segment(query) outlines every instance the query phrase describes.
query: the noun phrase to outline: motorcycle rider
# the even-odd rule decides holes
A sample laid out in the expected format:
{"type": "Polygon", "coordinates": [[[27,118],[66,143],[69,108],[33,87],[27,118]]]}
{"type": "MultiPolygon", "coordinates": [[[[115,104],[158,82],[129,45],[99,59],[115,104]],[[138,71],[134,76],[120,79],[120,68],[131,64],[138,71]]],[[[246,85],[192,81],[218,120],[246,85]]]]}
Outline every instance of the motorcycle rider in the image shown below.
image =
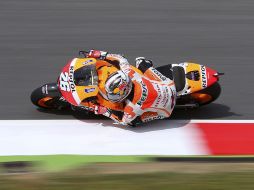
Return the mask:
{"type": "Polygon", "coordinates": [[[106,85],[99,91],[101,96],[106,100],[112,103],[117,104],[121,107],[122,110],[113,109],[99,104],[88,102],[83,103],[83,106],[93,107],[94,114],[101,114],[108,117],[121,124],[126,125],[134,125],[150,121],[156,119],[162,119],[170,116],[174,107],[176,99],[176,91],[174,82],[163,75],[153,67],[152,61],[147,60],[143,57],[136,58],[136,68],[130,65],[127,59],[118,54],[110,54],[104,51],[95,50],[91,50],[87,55],[88,58],[94,58],[100,60],[104,60],[120,69],[110,74],[103,85],[106,85]]]}

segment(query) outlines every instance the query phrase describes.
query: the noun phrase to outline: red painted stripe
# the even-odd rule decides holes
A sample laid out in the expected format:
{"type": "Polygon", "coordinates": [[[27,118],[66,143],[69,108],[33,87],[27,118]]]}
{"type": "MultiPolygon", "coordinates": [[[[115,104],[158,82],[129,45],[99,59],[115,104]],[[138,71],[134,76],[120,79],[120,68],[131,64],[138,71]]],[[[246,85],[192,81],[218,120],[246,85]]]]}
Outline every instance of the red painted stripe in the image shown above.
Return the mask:
{"type": "Polygon", "coordinates": [[[210,150],[213,155],[238,154],[254,154],[254,123],[200,123],[196,125],[201,129],[203,133],[208,146],[210,150]]]}

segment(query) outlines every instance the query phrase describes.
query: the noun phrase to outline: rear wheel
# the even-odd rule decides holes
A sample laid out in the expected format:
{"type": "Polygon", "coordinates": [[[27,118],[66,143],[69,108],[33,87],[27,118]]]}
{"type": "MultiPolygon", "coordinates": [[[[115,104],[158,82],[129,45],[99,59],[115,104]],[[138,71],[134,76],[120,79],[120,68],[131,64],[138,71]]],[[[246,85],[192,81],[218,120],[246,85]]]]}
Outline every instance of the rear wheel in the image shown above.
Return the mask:
{"type": "Polygon", "coordinates": [[[216,82],[217,83],[215,83],[211,86],[195,93],[191,94],[191,96],[200,106],[208,104],[216,100],[219,96],[221,92],[221,88],[220,84],[216,82]]]}
{"type": "Polygon", "coordinates": [[[33,104],[41,108],[48,109],[60,109],[68,107],[69,105],[70,104],[63,100],[61,100],[61,94],[58,89],[58,87],[56,83],[48,83],[36,89],[32,92],[31,97],[30,97],[33,104]]]}

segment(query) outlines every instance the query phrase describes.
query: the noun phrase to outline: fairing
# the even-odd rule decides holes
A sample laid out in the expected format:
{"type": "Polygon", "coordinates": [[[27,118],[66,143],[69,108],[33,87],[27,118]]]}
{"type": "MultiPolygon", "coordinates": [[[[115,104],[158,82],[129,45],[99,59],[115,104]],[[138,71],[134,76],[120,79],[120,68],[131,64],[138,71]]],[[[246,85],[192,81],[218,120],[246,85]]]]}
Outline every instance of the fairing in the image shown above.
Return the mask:
{"type": "Polygon", "coordinates": [[[89,97],[96,96],[98,93],[98,87],[97,74],[93,68],[94,68],[96,63],[96,59],[90,58],[75,58],[72,60],[63,68],[58,81],[59,88],[64,98],[70,103],[76,106],[80,105],[81,102],[85,99],[89,97]],[[93,78],[90,76],[94,74],[93,78]],[[87,70],[84,68],[87,67],[87,70]],[[83,78],[82,74],[84,74],[83,78]]]}

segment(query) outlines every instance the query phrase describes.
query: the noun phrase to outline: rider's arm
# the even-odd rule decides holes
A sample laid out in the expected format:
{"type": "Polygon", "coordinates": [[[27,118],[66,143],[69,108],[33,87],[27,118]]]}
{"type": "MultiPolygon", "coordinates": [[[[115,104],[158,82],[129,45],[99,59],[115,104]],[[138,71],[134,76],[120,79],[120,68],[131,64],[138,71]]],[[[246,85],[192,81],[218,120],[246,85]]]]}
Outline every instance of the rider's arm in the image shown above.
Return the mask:
{"type": "Polygon", "coordinates": [[[145,123],[153,120],[166,118],[166,116],[161,115],[157,112],[152,112],[151,111],[143,113],[140,117],[140,120],[143,122],[141,123],[145,123]]]}
{"type": "MultiPolygon", "coordinates": [[[[123,55],[115,54],[108,54],[108,53],[104,51],[94,50],[90,50],[88,57],[105,60],[122,70],[123,72],[128,73],[129,69],[130,69],[130,65],[127,59],[122,56],[123,55]]],[[[152,80],[163,81],[168,82],[169,79],[162,74],[156,69],[151,65],[153,65],[151,60],[147,60],[144,58],[140,58],[138,61],[136,58],[136,62],[139,61],[138,68],[145,76],[152,80]]]]}
{"type": "Polygon", "coordinates": [[[121,111],[113,110],[101,105],[95,103],[89,102],[82,102],[82,105],[83,109],[84,109],[94,112],[94,114],[99,115],[103,115],[110,118],[115,121],[118,122],[122,122],[123,112],[121,111]]]}
{"type": "Polygon", "coordinates": [[[139,57],[135,59],[136,63],[136,66],[144,75],[145,76],[152,80],[160,81],[162,82],[164,81],[169,82],[167,78],[156,69],[153,66],[153,65],[152,61],[147,59],[143,57],[139,57]]]}
{"type": "Polygon", "coordinates": [[[131,100],[126,100],[126,105],[124,109],[124,113],[122,118],[122,122],[121,123],[125,125],[134,125],[141,124],[142,122],[142,121],[140,117],[144,112],[139,105],[134,104],[131,100]]]}
{"type": "Polygon", "coordinates": [[[149,122],[153,120],[159,119],[163,119],[167,117],[165,116],[160,115],[156,112],[152,112],[148,111],[150,112],[146,112],[141,115],[136,115],[135,117],[131,118],[127,117],[130,115],[126,113],[124,113],[123,120],[118,122],[124,125],[129,125],[133,126],[142,124],[143,123],[149,122]]]}
{"type": "Polygon", "coordinates": [[[120,124],[125,125],[133,126],[144,123],[154,120],[158,119],[162,119],[168,117],[169,117],[169,115],[165,115],[162,111],[162,113],[147,111],[149,112],[143,112],[143,110],[137,108],[133,108],[130,106],[126,105],[123,112],[110,109],[104,106],[96,105],[98,104],[93,104],[92,108],[94,113],[98,115],[103,115],[107,117],[120,124]]]}
{"type": "Polygon", "coordinates": [[[132,103],[134,102],[128,101],[127,100],[127,104],[124,109],[124,114],[122,120],[122,124],[133,125],[135,125],[145,123],[154,120],[159,119],[163,119],[169,117],[171,113],[170,113],[166,110],[156,110],[158,109],[146,111],[142,109],[139,105],[135,104],[132,103]]]}
{"type": "Polygon", "coordinates": [[[110,63],[120,69],[124,71],[124,70],[129,69],[130,65],[127,59],[122,56],[123,55],[115,54],[109,54],[108,52],[97,50],[90,50],[88,54],[87,53],[87,57],[92,58],[104,60],[110,63]]]}

